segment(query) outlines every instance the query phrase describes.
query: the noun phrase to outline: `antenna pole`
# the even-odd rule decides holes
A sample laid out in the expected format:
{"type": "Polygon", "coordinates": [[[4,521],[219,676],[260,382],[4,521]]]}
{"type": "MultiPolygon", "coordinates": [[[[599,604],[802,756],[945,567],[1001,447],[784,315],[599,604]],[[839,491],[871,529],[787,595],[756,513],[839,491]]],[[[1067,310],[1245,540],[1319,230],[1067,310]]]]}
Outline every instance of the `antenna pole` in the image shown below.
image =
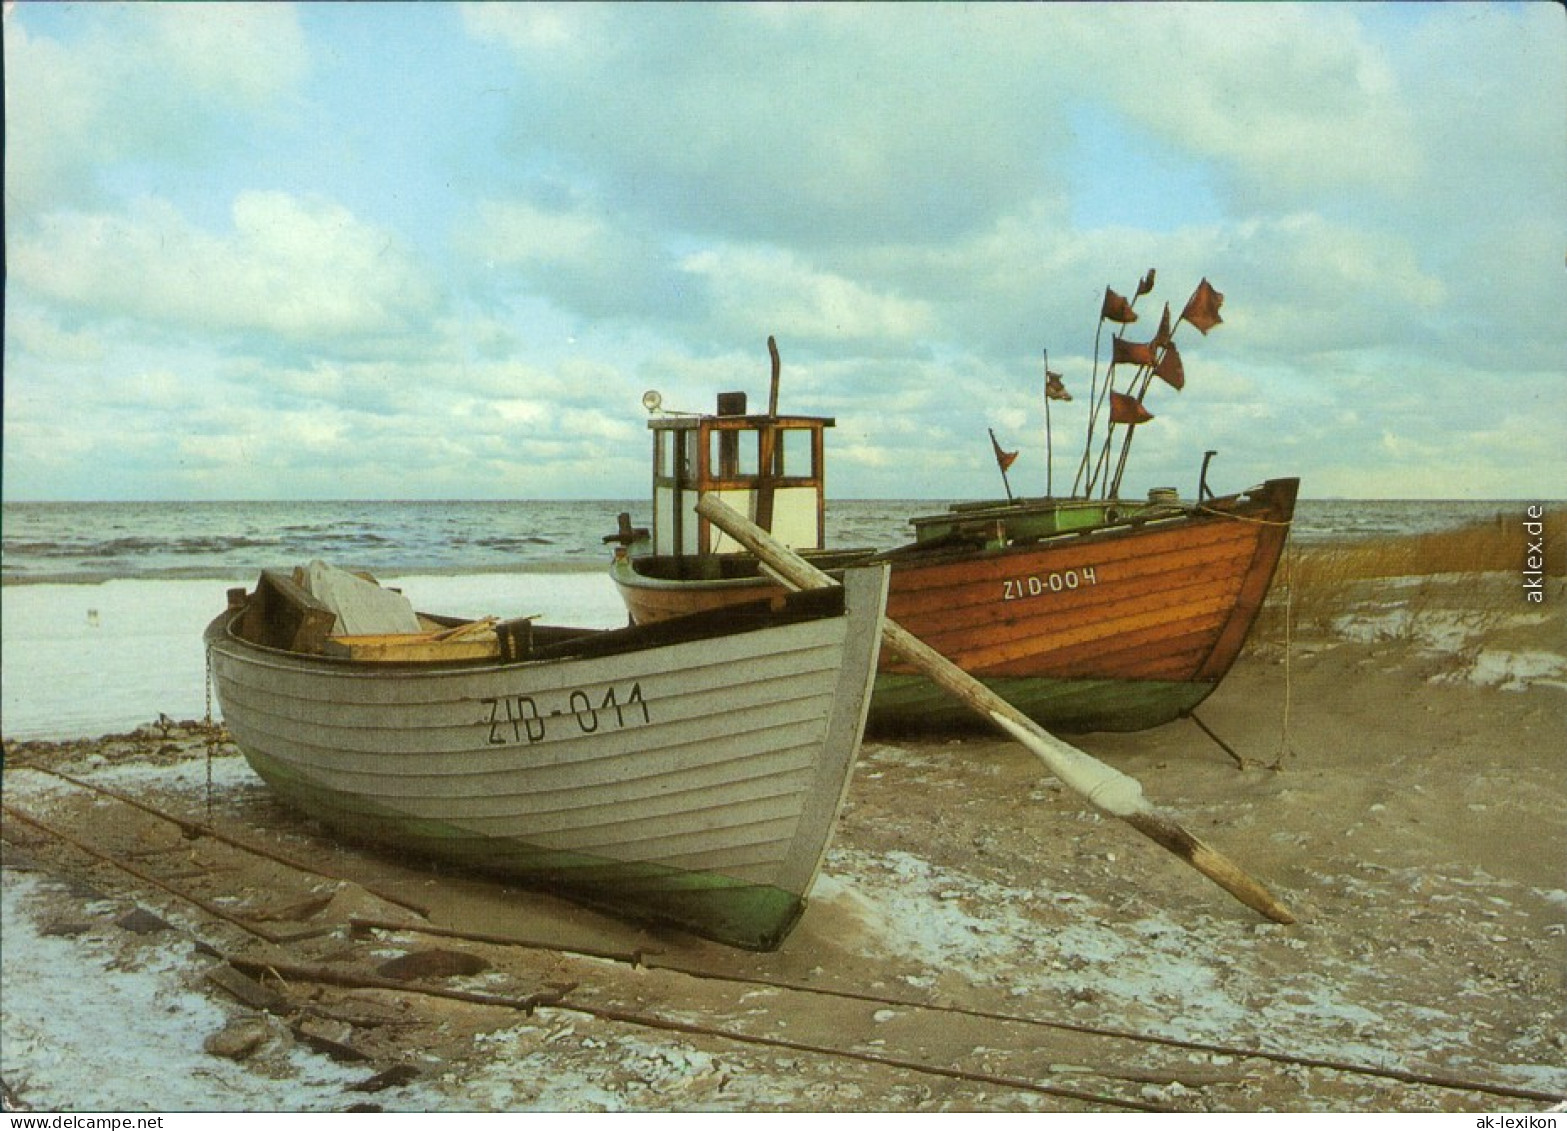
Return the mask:
{"type": "Polygon", "coordinates": [[[772,417],[777,417],[781,366],[779,353],[774,336],[770,335],[767,342],[771,360],[771,376],[768,415],[772,417]]]}

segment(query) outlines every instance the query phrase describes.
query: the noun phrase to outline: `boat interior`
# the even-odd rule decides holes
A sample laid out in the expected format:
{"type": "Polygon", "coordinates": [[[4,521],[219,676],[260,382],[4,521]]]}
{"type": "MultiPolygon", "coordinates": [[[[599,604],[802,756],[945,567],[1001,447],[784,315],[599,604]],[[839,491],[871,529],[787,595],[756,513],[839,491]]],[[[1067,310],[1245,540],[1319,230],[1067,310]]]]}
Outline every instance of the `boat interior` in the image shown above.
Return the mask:
{"type": "MultiPolygon", "coordinates": [[[[354,633],[341,632],[341,613],[312,591],[301,568],[291,572],[264,569],[253,592],[231,589],[228,634],[260,648],[350,662],[402,664],[516,662],[616,654],[729,635],[844,614],[844,591],[839,587],[782,595],[743,605],[642,626],[596,629],[542,625],[534,617],[466,619],[416,612],[418,631],[354,633]]],[[[356,575],[372,586],[374,579],[356,575]]]]}

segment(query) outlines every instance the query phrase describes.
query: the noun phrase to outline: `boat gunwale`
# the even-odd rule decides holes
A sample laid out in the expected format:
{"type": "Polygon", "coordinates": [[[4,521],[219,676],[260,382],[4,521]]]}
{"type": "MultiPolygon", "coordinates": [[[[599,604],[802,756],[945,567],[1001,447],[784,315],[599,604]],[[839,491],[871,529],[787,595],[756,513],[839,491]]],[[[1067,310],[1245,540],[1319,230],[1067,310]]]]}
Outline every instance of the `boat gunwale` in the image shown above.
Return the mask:
{"type": "Polygon", "coordinates": [[[738,637],[757,632],[850,616],[842,588],[785,594],[783,608],[776,607],[773,595],[649,624],[636,624],[610,629],[578,629],[566,626],[544,626],[580,634],[539,649],[533,654],[508,661],[490,657],[403,661],[373,661],[344,656],[302,652],[254,641],[242,636],[235,627],[245,613],[245,605],[226,609],[213,618],[204,631],[204,643],[208,649],[230,644],[251,663],[293,672],[315,672],[380,681],[498,673],[640,653],[683,644],[738,637]],[[737,617],[755,617],[755,622],[738,628],[733,623],[737,617]]]}
{"type": "MultiPolygon", "coordinates": [[[[1161,513],[1153,517],[1132,515],[1084,528],[1049,533],[995,547],[977,547],[973,537],[956,537],[929,544],[913,542],[881,551],[852,549],[807,552],[802,555],[818,567],[831,571],[861,564],[889,563],[895,568],[911,565],[934,568],[946,564],[972,561],[977,553],[988,562],[1044,551],[1082,540],[1116,540],[1152,530],[1190,528],[1237,521],[1289,527],[1293,524],[1294,488],[1298,489],[1298,478],[1273,479],[1230,495],[1180,505],[1180,513],[1161,513]]],[[[762,574],[690,579],[647,573],[640,567],[716,559],[741,563],[755,563],[752,555],[738,553],[719,555],[630,555],[616,560],[611,569],[616,582],[629,587],[652,590],[721,592],[754,585],[759,588],[776,587],[776,583],[762,574]]],[[[996,506],[994,514],[1020,513],[1002,502],[996,506]]]]}

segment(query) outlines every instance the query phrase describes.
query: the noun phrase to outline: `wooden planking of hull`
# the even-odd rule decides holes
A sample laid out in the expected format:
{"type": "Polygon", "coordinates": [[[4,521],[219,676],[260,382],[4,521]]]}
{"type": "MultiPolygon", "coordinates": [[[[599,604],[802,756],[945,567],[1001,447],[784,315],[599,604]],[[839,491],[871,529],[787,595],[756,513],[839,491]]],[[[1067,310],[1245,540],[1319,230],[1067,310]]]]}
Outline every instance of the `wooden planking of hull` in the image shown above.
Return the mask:
{"type": "Polygon", "coordinates": [[[498,873],[629,918],[667,922],[735,946],[768,950],[780,944],[802,911],[844,796],[866,717],[886,596],[886,567],[849,570],[840,598],[788,599],[781,607],[598,634],[576,654],[552,659],[390,665],[300,654],[250,643],[238,635],[243,609],[216,618],[205,633],[218,697],[227,727],[252,767],[282,798],[350,837],[498,873]]]}
{"type": "MultiPolygon", "coordinates": [[[[1279,478],[1248,492],[1169,510],[1135,521],[1108,521],[1053,535],[982,547],[953,543],[907,547],[882,556],[894,564],[888,615],[1041,724],[1065,731],[1142,729],[1175,719],[1205,699],[1232,666],[1271,584],[1293,514],[1298,481],[1279,478]]],[[[681,577],[675,559],[622,556],[612,571],[633,620],[646,623],[680,612],[751,598],[773,584],[758,577],[681,577]]],[[[922,678],[888,659],[877,681],[869,724],[879,731],[967,727],[968,715],[922,678]]]]}

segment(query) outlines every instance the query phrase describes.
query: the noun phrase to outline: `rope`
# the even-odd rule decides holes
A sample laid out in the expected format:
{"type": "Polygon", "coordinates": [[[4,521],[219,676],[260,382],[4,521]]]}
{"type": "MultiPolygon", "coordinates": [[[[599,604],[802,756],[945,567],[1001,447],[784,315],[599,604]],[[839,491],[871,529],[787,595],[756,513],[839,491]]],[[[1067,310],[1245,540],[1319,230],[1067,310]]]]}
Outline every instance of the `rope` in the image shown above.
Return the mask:
{"type": "Polygon", "coordinates": [[[1284,637],[1284,661],[1285,691],[1279,744],[1273,769],[1279,769],[1290,752],[1288,739],[1292,698],[1292,670],[1291,666],[1292,644],[1293,552],[1284,555],[1285,579],[1284,637]]]}
{"type": "MultiPolygon", "coordinates": [[[[1292,604],[1293,592],[1292,565],[1294,554],[1287,550],[1283,556],[1285,604],[1284,615],[1284,645],[1285,695],[1279,745],[1275,760],[1270,769],[1281,769],[1284,758],[1290,753],[1288,742],[1292,696],[1292,604]]],[[[1237,514],[1198,503],[1191,508],[1191,514],[1201,513],[1216,517],[1263,526],[1285,528],[1292,527],[1293,519],[1275,520],[1237,514]]],[[[1208,730],[1199,720],[1198,725],[1208,730]]]]}
{"type": "Polygon", "coordinates": [[[1194,513],[1203,513],[1219,517],[1266,526],[1283,527],[1287,528],[1292,526],[1293,519],[1281,520],[1274,520],[1242,515],[1215,509],[1204,504],[1198,503],[1192,509],[1194,513]]]}
{"type": "Polygon", "coordinates": [[[1240,769],[1244,770],[1247,764],[1246,760],[1200,719],[1194,710],[1186,712],[1186,717],[1190,718],[1210,739],[1232,758],[1240,769]]]}

